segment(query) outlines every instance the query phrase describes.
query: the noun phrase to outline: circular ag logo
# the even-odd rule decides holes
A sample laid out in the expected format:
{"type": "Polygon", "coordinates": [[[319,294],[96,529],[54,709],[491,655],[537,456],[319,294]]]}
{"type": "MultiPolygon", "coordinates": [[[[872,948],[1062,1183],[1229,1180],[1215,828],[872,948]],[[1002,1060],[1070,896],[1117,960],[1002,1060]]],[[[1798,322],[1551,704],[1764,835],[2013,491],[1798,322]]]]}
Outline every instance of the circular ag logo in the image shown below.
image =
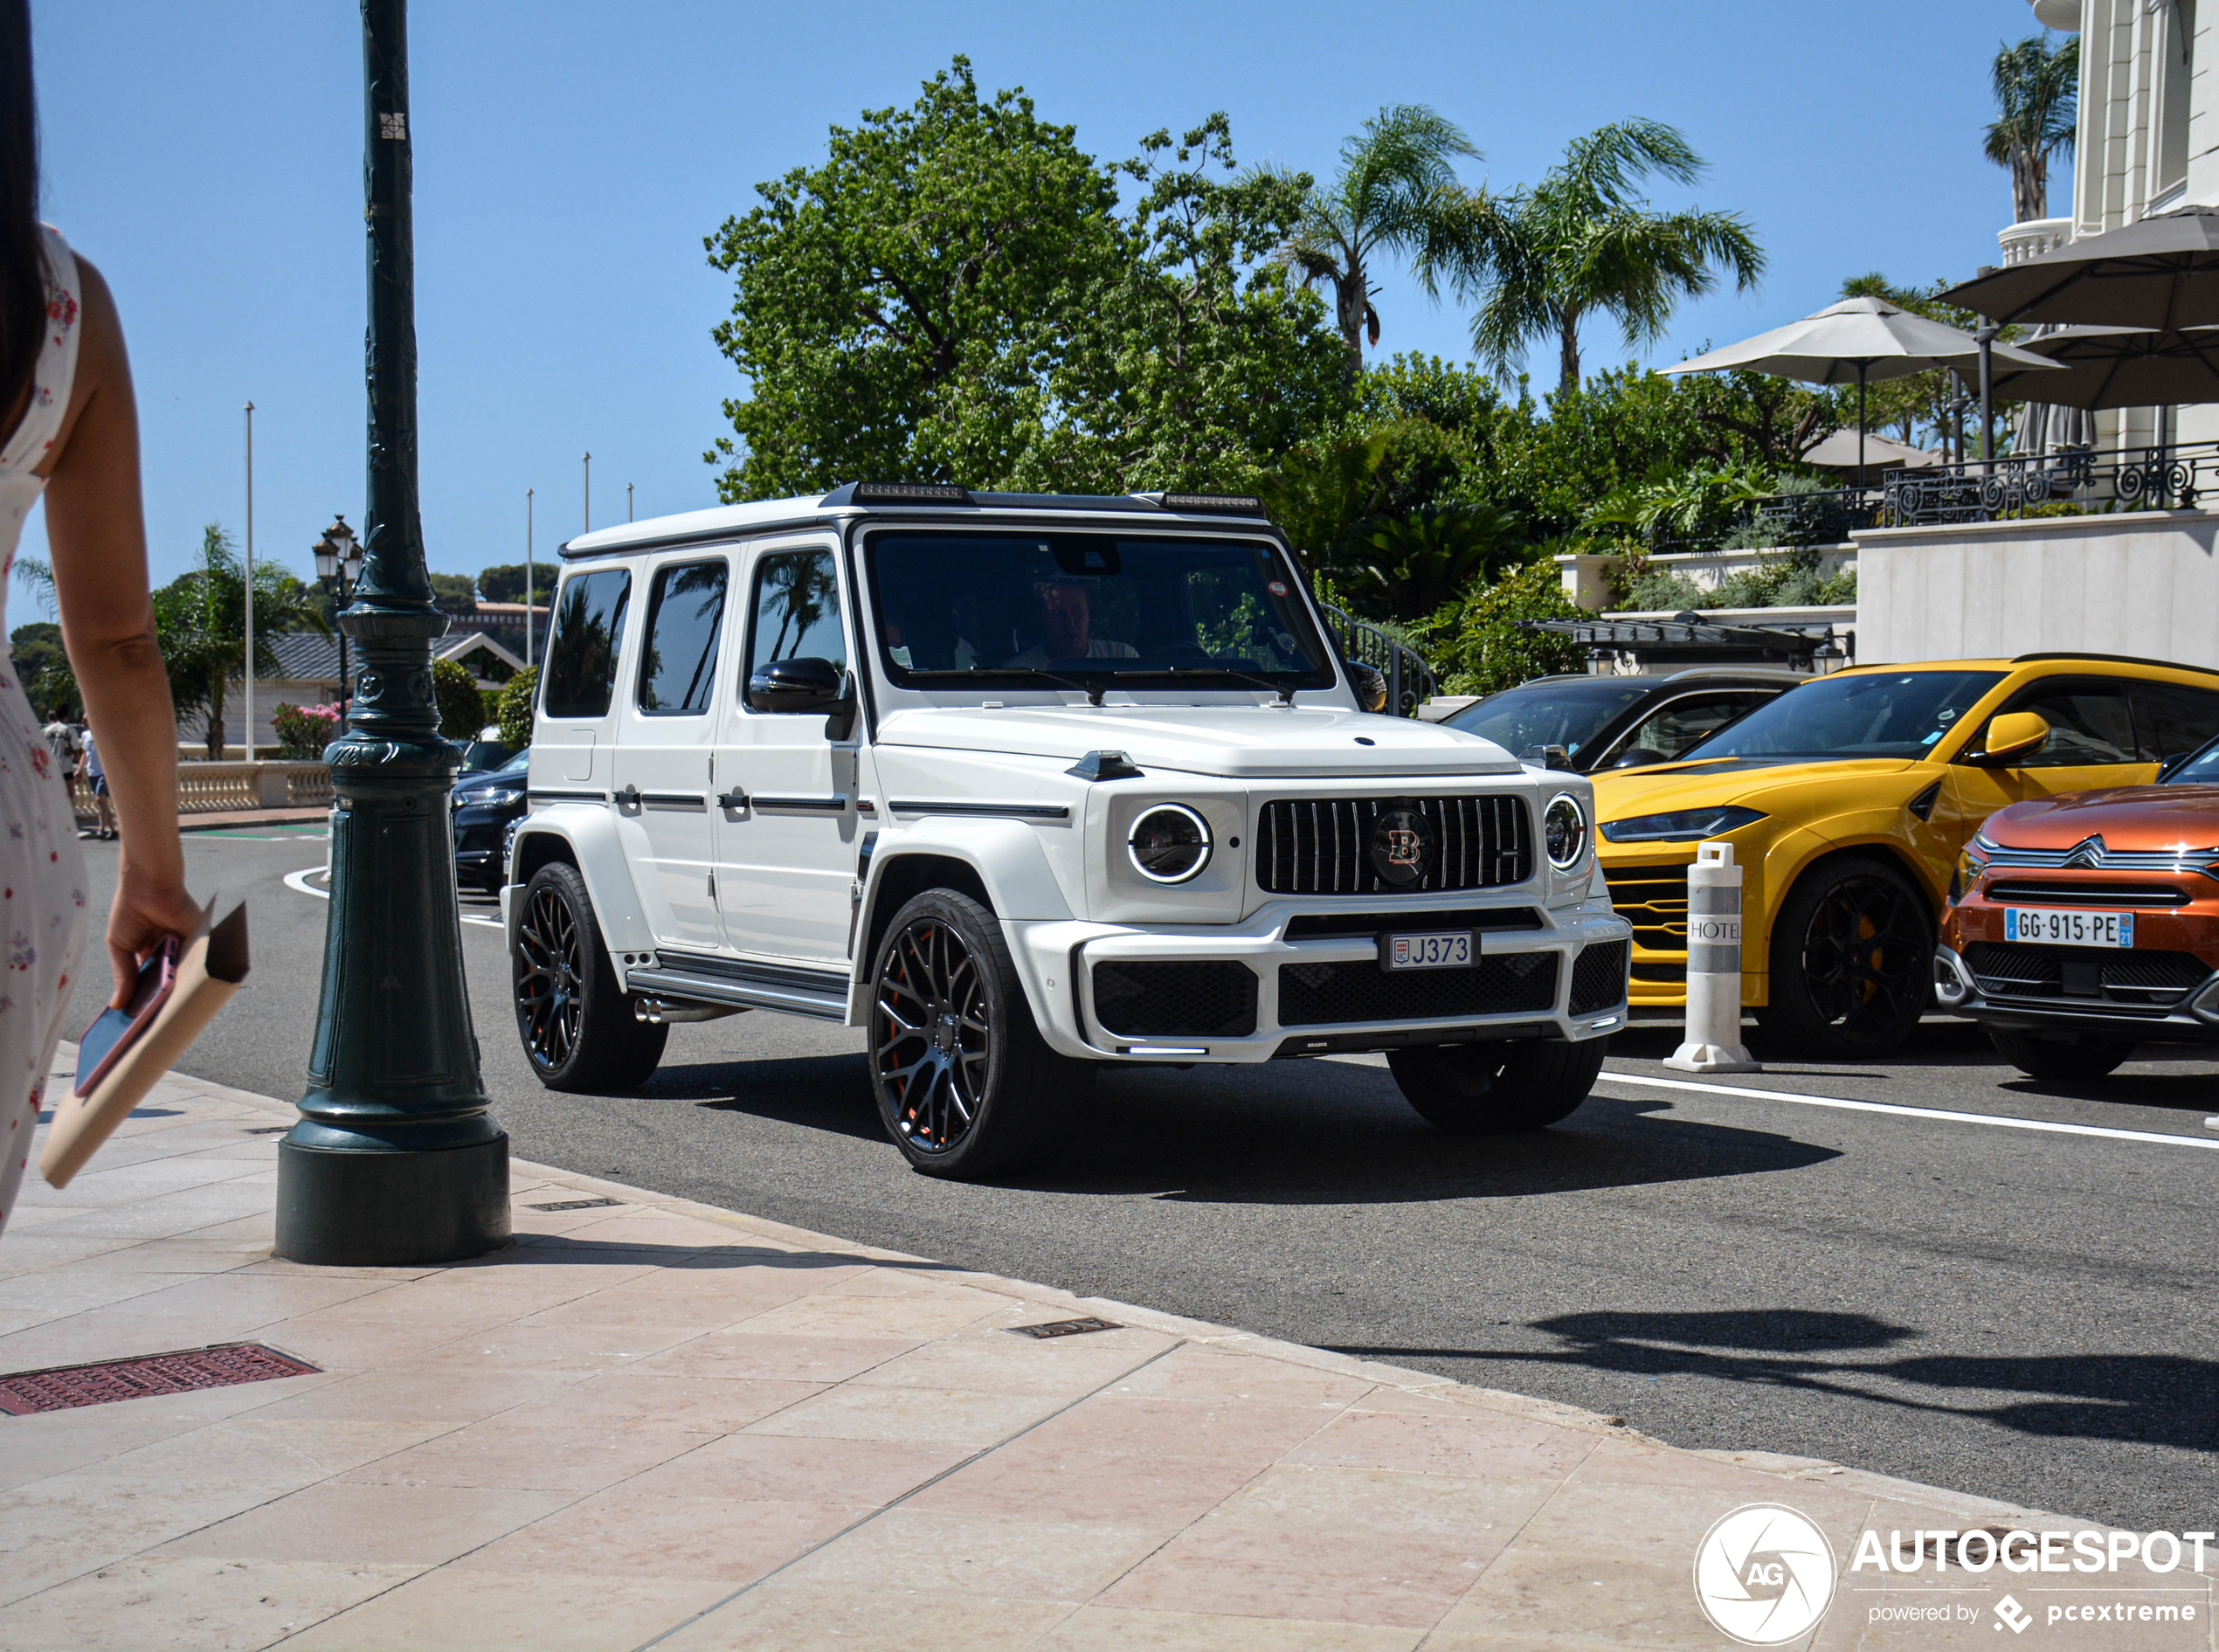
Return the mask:
{"type": "Polygon", "coordinates": [[[1370,862],[1382,881],[1394,888],[1408,888],[1419,882],[1431,868],[1434,854],[1434,835],[1432,826],[1418,811],[1405,806],[1385,808],[1376,816],[1368,847],[1370,862]]]}
{"type": "Polygon", "coordinates": [[[1717,1629],[1745,1644],[1778,1645],[1802,1635],[1821,1620],[1830,1600],[1836,1578],[1835,1558],[1825,1535],[1808,1517],[1785,1506],[1759,1503],[1738,1508],[1718,1521],[1705,1535],[1697,1551],[1694,1571],[1695,1593],[1705,1614],[1717,1629]]]}

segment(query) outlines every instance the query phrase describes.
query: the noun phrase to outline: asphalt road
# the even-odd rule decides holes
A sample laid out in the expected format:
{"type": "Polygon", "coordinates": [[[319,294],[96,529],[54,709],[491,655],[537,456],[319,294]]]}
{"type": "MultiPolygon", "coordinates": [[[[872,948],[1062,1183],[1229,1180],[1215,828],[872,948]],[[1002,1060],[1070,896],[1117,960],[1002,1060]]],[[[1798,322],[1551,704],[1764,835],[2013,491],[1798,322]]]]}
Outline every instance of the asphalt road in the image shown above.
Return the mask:
{"type": "MultiPolygon", "coordinates": [[[[866,1091],[860,1033],[760,1013],[674,1030],[664,1067],[644,1095],[590,1099],[545,1093],[528,1074],[508,1006],[502,935],[491,923],[463,926],[486,1085],[518,1155],[945,1261],[1348,1351],[1601,1411],[1674,1444],[1804,1455],[2145,1530],[2219,1527],[2219,1351],[2214,1229],[2218,1051],[2164,1050],[2075,1094],[2022,1080],[1967,1024],[1932,1020],[1904,1058],[1847,1067],[1793,1061],[1709,1090],[1663,1087],[1675,1032],[1639,1028],[1617,1040],[1598,1093],[1564,1124],[1528,1138],[1467,1141],[1434,1133],[1407,1109],[1383,1066],[1362,1059],[1116,1075],[1103,1083],[1058,1169],[1013,1185],[954,1185],[913,1174],[880,1132],[866,1091]],[[1773,1100],[1766,1091],[2158,1134],[2171,1140],[2130,1140],[1773,1100]]],[[[184,1064],[195,1075],[283,1097],[299,1095],[315,1013],[327,905],[282,881],[323,861],[321,831],[263,828],[188,837],[194,887],[251,896],[256,967],[242,994],[184,1064]]],[[[100,971],[88,971],[73,1027],[97,1012],[100,971]]],[[[86,844],[104,902],[114,846],[86,844]]]]}

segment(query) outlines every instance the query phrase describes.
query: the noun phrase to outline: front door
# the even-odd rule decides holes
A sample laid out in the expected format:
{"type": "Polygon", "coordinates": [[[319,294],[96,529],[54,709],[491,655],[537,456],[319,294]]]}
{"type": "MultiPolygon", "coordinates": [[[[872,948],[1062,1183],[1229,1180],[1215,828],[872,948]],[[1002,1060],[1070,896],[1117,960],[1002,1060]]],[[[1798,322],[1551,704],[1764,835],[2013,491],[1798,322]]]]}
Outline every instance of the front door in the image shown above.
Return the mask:
{"type": "Polygon", "coordinates": [[[636,882],[659,944],[695,949],[721,949],[726,941],[717,901],[715,830],[715,715],[729,581],[726,555],[673,556],[647,569],[643,639],[623,708],[614,767],[617,808],[645,845],[645,855],[635,855],[636,882]]]}
{"type": "Polygon", "coordinates": [[[766,545],[756,554],[748,574],[746,639],[724,715],[717,776],[727,805],[719,809],[719,892],[727,937],[743,955],[823,967],[844,967],[848,955],[851,890],[856,867],[856,771],[860,722],[841,739],[828,736],[826,713],[764,713],[747,705],[748,679],[774,660],[815,657],[846,669],[849,659],[835,552],[829,542],[766,545]]]}

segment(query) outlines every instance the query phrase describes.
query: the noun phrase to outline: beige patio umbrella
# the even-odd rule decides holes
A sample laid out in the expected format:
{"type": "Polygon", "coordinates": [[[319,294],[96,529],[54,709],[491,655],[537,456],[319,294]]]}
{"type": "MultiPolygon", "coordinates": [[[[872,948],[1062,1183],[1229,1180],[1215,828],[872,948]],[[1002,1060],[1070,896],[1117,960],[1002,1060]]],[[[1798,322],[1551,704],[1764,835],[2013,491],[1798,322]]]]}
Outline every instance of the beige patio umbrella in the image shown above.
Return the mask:
{"type": "MultiPolygon", "coordinates": [[[[1945,367],[1961,368],[1980,359],[1985,346],[1974,335],[1918,315],[1874,296],[1846,299],[1800,321],[1662,370],[1668,374],[1749,370],[1821,384],[1856,384],[1858,387],[1859,485],[1864,480],[1865,384],[1945,367]]],[[[2057,364],[2005,344],[1986,345],[1998,361],[2015,369],[2053,371],[2057,364]]]]}
{"type": "Polygon", "coordinates": [[[1819,468],[1849,470],[1860,467],[1864,460],[1860,449],[1869,441],[1870,459],[1887,469],[1933,467],[1945,462],[1942,454],[1920,449],[1877,433],[1865,437],[1855,431],[1842,429],[1832,432],[1807,447],[1800,456],[1802,463],[1819,468]]]}

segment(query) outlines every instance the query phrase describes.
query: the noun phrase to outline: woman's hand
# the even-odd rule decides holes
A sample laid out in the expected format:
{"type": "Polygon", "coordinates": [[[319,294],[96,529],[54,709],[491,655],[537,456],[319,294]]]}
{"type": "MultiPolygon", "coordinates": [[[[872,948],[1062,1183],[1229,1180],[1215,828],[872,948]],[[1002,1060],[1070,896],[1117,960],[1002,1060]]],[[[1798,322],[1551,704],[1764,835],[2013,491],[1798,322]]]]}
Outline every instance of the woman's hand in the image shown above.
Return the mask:
{"type": "Polygon", "coordinates": [[[135,991],[140,965],[166,936],[189,937],[200,922],[201,911],[180,882],[164,883],[134,871],[128,864],[122,867],[112,909],[107,937],[115,982],[111,1007],[128,1007],[135,991]]]}

